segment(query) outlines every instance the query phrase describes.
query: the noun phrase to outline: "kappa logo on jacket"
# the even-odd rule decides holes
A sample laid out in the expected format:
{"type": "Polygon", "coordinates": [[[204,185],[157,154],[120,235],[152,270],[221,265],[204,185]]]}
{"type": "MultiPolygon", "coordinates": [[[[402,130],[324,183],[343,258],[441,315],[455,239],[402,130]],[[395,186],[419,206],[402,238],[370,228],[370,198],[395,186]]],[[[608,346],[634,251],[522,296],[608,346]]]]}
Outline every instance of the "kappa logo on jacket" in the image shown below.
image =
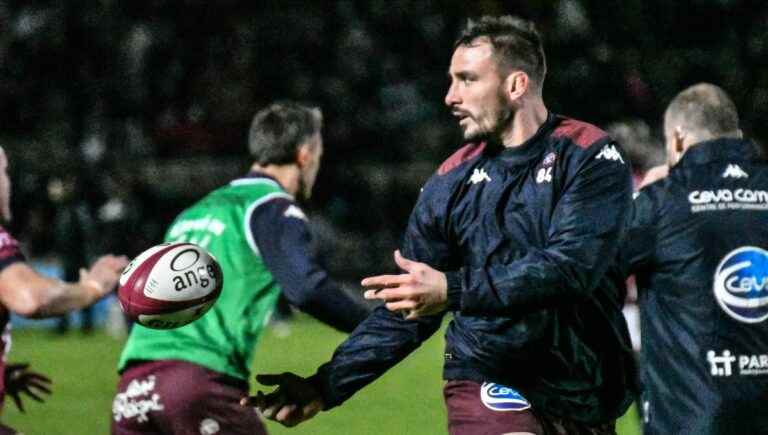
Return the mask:
{"type": "Polygon", "coordinates": [[[748,178],[749,176],[739,165],[735,164],[728,164],[728,165],[722,175],[723,178],[748,178]]]}
{"type": "Polygon", "coordinates": [[[609,144],[604,146],[602,150],[597,154],[596,159],[603,159],[607,160],[618,161],[623,164],[625,163],[619,152],[613,144],[609,144]]]}
{"type": "Polygon", "coordinates": [[[303,220],[308,220],[306,216],[300,208],[294,205],[290,205],[286,210],[284,213],[284,217],[289,218],[291,217],[296,218],[303,220]]]}
{"type": "Polygon", "coordinates": [[[475,168],[467,183],[467,184],[471,183],[472,184],[477,184],[481,182],[488,182],[492,181],[491,179],[485,170],[481,168],[475,168]]]}

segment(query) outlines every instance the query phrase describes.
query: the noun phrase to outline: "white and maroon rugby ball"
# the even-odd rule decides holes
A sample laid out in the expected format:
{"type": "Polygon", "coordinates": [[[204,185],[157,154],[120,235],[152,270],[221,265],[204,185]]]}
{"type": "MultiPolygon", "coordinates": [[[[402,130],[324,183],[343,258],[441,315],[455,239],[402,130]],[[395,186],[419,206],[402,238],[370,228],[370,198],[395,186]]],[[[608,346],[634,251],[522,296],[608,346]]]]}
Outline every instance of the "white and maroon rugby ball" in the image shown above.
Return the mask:
{"type": "Polygon", "coordinates": [[[121,307],[126,315],[143,326],[156,329],[171,329],[185,325],[201,317],[215,302],[222,290],[223,278],[221,269],[215,258],[202,247],[189,243],[166,243],[151,247],[132,260],[122,273],[119,282],[118,296],[121,307]]]}

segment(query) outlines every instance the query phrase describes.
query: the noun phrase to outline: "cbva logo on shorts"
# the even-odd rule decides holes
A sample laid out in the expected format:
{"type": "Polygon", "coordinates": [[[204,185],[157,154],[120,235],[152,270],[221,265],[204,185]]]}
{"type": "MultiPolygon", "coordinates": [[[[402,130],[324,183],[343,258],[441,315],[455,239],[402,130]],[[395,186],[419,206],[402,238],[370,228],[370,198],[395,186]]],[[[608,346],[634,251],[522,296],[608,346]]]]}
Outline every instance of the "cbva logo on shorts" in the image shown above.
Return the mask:
{"type": "Polygon", "coordinates": [[[768,318],[768,252],[760,248],[748,246],[739,248],[731,252],[721,261],[716,270],[714,282],[714,295],[720,306],[729,316],[739,321],[747,323],[756,323],[761,322],[768,318]]]}
{"type": "Polygon", "coordinates": [[[520,411],[525,410],[531,407],[530,403],[519,393],[514,389],[499,384],[484,382],[481,387],[481,400],[485,406],[492,410],[499,411],[520,411]]]}

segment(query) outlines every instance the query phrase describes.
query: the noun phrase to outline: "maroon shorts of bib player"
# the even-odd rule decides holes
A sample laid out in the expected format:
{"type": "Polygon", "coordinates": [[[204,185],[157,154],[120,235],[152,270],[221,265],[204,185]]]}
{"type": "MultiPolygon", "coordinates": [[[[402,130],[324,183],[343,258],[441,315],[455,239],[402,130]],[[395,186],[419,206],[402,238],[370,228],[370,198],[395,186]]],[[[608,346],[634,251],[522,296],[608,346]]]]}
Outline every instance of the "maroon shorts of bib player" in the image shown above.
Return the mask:
{"type": "Polygon", "coordinates": [[[239,400],[248,394],[248,386],[246,382],[188,362],[171,360],[167,361],[149,361],[132,364],[122,373],[112,411],[112,435],[164,434],[185,435],[245,434],[266,435],[264,425],[253,408],[239,406],[239,400]]]}
{"type": "Polygon", "coordinates": [[[1,423],[0,424],[0,435],[24,435],[12,428],[1,423]]]}
{"type": "Polygon", "coordinates": [[[500,435],[519,432],[540,435],[615,435],[615,423],[592,426],[549,415],[539,410],[531,408],[520,411],[496,411],[486,406],[483,402],[481,396],[481,384],[471,381],[448,381],[444,388],[444,395],[448,416],[448,430],[450,435],[500,435]]]}

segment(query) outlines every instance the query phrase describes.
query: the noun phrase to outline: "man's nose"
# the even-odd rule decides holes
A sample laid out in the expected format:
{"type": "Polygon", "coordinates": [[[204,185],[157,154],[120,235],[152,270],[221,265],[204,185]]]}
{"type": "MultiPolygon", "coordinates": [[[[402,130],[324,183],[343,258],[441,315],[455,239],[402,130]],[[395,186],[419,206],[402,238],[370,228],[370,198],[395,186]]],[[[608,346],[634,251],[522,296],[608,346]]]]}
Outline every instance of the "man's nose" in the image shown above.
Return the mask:
{"type": "Polygon", "coordinates": [[[447,106],[450,107],[461,103],[461,100],[459,94],[456,89],[456,87],[453,83],[448,89],[444,101],[447,106]]]}

